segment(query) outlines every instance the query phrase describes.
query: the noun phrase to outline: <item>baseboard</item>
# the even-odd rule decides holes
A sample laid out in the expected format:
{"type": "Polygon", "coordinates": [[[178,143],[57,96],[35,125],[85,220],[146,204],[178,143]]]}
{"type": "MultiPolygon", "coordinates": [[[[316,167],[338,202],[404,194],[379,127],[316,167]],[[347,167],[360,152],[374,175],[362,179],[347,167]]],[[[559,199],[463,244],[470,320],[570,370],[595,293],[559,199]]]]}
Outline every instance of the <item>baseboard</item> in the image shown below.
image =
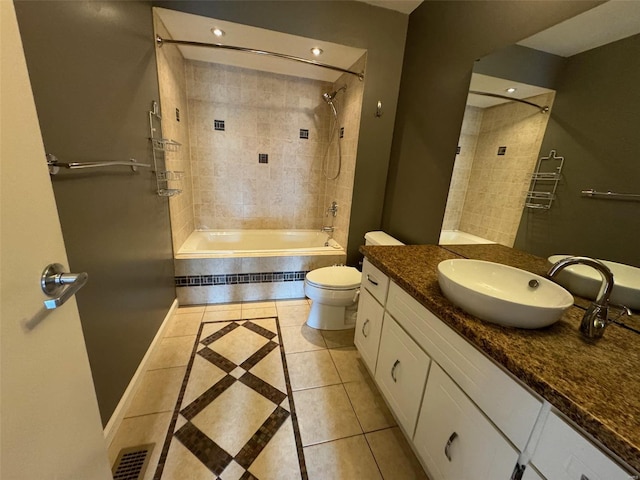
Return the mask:
{"type": "Polygon", "coordinates": [[[146,365],[156,345],[162,338],[166,327],[173,314],[178,307],[178,299],[176,298],[173,302],[162,323],[149,347],[121,398],[116,408],[104,429],[104,436],[107,447],[111,444],[112,440],[121,424],[125,413],[130,405],[137,390],[142,377],[146,369],[146,365]]]}

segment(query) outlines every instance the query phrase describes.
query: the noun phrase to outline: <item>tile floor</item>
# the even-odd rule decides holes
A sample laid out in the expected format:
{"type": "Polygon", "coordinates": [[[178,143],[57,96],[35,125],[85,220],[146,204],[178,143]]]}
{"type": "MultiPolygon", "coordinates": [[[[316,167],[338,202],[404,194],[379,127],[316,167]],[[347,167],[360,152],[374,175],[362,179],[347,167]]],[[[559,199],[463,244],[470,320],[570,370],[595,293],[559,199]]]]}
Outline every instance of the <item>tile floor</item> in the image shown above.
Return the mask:
{"type": "Polygon", "coordinates": [[[138,391],[109,449],[110,462],[114,462],[121,448],[155,442],[145,480],[204,479],[267,479],[398,480],[427,478],[387,408],[353,345],[353,330],[338,332],[313,330],[305,325],[309,304],[306,299],[187,307],[179,308],[167,327],[163,338],[152,355],[138,391]]]}

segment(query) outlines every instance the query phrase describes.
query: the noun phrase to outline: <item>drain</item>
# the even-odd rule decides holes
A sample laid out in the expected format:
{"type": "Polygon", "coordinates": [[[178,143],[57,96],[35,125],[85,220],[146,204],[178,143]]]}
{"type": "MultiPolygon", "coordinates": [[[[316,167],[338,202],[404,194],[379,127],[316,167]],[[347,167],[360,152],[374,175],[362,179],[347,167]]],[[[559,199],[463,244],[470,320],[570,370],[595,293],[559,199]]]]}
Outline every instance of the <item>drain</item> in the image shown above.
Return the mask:
{"type": "Polygon", "coordinates": [[[143,477],[149,462],[149,460],[155,444],[148,444],[125,448],[120,451],[112,469],[113,477],[114,480],[141,480],[143,477]]]}

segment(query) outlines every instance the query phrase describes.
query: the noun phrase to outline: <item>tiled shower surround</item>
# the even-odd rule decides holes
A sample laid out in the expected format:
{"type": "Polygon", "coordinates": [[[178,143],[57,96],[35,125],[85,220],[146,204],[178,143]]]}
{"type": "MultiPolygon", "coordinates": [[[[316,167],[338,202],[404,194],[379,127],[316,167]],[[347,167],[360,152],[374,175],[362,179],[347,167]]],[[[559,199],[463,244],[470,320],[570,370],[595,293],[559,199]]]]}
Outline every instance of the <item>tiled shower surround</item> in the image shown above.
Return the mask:
{"type": "MultiPolygon", "coordinates": [[[[186,80],[184,74],[184,60],[176,45],[166,45],[157,50],[157,61],[162,119],[162,133],[156,132],[158,138],[161,134],[165,138],[176,140],[182,144],[179,151],[165,153],[165,169],[175,171],[184,171],[184,176],[183,180],[170,182],[169,187],[182,189],[183,194],[168,198],[169,202],[173,247],[176,252],[195,227],[193,212],[192,174],[190,161],[189,122],[187,111],[186,80]],[[176,110],[178,108],[180,121],[177,121],[176,110]]],[[[161,20],[154,15],[156,32],[164,38],[170,38],[161,20]]]]}
{"type": "MultiPolygon", "coordinates": [[[[164,137],[172,136],[183,143],[182,151],[168,156],[172,169],[185,171],[186,177],[182,182],[183,194],[170,200],[174,248],[176,252],[192,229],[316,229],[330,221],[324,214],[333,200],[339,203],[338,217],[334,219],[335,239],[346,248],[363,86],[356,77],[344,75],[333,84],[319,81],[212,63],[185,60],[175,46],[167,45],[159,49],[158,62],[164,137]],[[331,108],[322,100],[322,93],[333,91],[346,83],[349,89],[338,94],[336,103],[340,116],[338,129],[344,128],[341,176],[336,180],[326,180],[321,170],[327,149],[332,118],[331,108]],[[172,112],[180,110],[180,123],[172,112]]],[[[364,57],[351,68],[364,70],[364,57]]],[[[335,172],[336,159],[332,158],[328,173],[335,172]]],[[[163,29],[161,22],[156,19],[158,29],[163,29]]]]}
{"type": "MultiPolygon", "coordinates": [[[[542,114],[536,108],[520,103],[513,102],[481,110],[474,107],[467,107],[459,144],[461,148],[455,164],[443,227],[445,229],[457,229],[509,246],[513,246],[521,217],[531,176],[535,167],[550,114],[542,114]],[[498,154],[500,147],[507,147],[503,155],[498,154]]],[[[550,93],[526,99],[540,105],[553,105],[554,94],[550,93]]]]}

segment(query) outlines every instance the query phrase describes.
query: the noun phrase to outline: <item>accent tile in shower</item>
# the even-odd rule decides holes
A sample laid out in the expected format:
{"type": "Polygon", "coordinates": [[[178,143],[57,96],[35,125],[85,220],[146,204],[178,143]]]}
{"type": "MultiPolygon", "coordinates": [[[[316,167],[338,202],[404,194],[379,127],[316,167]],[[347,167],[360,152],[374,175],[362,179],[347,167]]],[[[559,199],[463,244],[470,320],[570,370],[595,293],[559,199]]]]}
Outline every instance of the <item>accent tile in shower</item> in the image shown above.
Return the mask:
{"type": "Polygon", "coordinates": [[[223,120],[214,120],[214,130],[219,131],[225,131],[225,121],[223,120]]]}
{"type": "Polygon", "coordinates": [[[300,129],[300,139],[309,139],[309,130],[307,129],[300,129]]]}

